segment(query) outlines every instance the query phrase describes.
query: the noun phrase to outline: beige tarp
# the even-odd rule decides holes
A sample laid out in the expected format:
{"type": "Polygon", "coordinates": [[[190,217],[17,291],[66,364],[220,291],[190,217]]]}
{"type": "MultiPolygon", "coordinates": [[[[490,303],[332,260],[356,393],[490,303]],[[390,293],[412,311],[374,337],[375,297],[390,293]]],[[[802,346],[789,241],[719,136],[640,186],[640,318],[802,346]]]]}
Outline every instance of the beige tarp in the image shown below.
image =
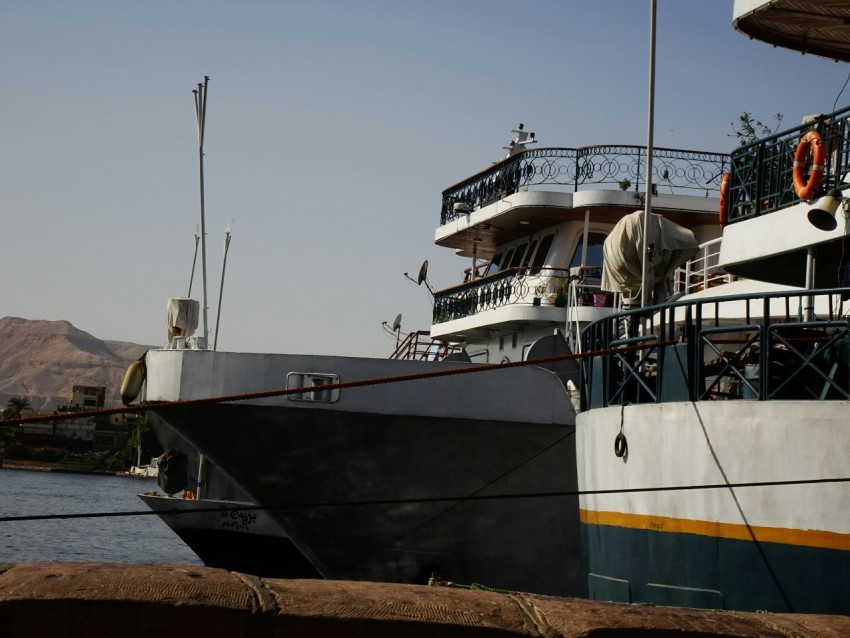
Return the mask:
{"type": "MultiPolygon", "coordinates": [[[[621,218],[603,244],[603,270],[601,286],[603,290],[623,293],[633,298],[640,297],[642,274],[643,219],[644,212],[640,210],[621,218]]],[[[674,270],[693,256],[698,251],[698,245],[692,231],[651,212],[648,222],[648,238],[647,245],[649,249],[648,280],[655,302],[663,302],[669,295],[669,284],[674,270]]]]}

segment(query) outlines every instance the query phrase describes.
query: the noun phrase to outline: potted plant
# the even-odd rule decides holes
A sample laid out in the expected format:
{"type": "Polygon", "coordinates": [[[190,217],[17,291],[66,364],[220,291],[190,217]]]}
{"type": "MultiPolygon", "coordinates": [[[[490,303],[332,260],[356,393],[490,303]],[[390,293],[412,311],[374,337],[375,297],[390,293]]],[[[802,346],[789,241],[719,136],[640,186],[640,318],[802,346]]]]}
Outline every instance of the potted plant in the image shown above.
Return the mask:
{"type": "Polygon", "coordinates": [[[567,289],[568,279],[562,276],[560,277],[556,277],[554,281],[555,296],[554,305],[557,307],[565,307],[567,300],[567,289]]]}
{"type": "Polygon", "coordinates": [[[533,298],[533,306],[540,306],[541,304],[542,298],[548,288],[547,284],[541,283],[536,286],[535,291],[535,295],[533,298]]]}
{"type": "Polygon", "coordinates": [[[619,180],[618,185],[621,191],[625,191],[628,190],[631,185],[631,183],[628,179],[624,179],[620,181],[619,180]]]}

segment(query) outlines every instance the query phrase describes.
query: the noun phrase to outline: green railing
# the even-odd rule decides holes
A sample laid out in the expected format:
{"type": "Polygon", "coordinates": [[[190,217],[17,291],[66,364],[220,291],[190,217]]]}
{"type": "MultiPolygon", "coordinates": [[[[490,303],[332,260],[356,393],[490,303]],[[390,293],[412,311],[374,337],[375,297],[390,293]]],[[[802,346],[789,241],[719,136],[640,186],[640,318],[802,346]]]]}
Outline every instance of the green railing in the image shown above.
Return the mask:
{"type": "Polygon", "coordinates": [[[818,197],[844,182],[844,177],[850,166],[850,128],[848,124],[850,108],[846,108],[828,115],[820,115],[817,119],[742,147],[732,153],[730,176],[730,189],[728,207],[728,221],[732,223],[756,216],[770,213],[801,201],[794,189],[792,177],[796,152],[802,138],[810,131],[815,130],[820,134],[825,152],[825,164],[823,177],[814,197],[818,197]]]}
{"type": "Polygon", "coordinates": [[[741,400],[850,400],[850,319],[841,312],[843,298],[850,298],[850,289],[743,295],[651,307],[613,315],[589,325],[582,334],[583,353],[606,351],[606,355],[592,355],[582,361],[582,409],[634,403],[652,403],[670,401],[741,400]]]}

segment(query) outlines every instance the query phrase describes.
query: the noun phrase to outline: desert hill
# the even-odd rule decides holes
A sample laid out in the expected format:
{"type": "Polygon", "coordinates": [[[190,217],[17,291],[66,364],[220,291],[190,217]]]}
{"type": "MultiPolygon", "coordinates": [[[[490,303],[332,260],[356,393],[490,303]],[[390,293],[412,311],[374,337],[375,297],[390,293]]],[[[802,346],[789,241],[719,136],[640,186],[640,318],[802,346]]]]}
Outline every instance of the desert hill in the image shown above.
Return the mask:
{"type": "Polygon", "coordinates": [[[4,408],[11,397],[22,396],[28,399],[33,409],[52,412],[59,405],[68,404],[73,385],[105,386],[107,406],[120,405],[119,389],[127,366],[150,347],[127,342],[104,341],[76,328],[67,321],[30,320],[16,317],[0,318],[0,409],[4,408]]]}

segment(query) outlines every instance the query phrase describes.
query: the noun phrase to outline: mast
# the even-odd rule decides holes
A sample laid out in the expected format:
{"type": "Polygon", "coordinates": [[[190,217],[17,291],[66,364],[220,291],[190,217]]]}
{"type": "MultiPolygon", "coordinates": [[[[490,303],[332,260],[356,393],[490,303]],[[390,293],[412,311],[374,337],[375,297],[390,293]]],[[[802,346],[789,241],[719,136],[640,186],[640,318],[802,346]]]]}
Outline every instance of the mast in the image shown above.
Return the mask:
{"type": "Polygon", "coordinates": [[[232,233],[232,231],[235,220],[231,220],[225,231],[224,250],[222,266],[221,278],[219,295],[217,313],[213,350],[217,350],[217,345],[220,321],[220,315],[221,309],[225,275],[228,251],[232,233]]]}
{"type": "Polygon", "coordinates": [[[199,154],[200,198],[200,232],[203,296],[203,348],[208,348],[208,307],[206,261],[205,236],[205,215],[203,146],[207,95],[209,76],[204,76],[204,82],[197,85],[197,89],[193,90],[196,116],[199,154]]]}
{"type": "Polygon", "coordinates": [[[655,56],[656,8],[657,0],[650,0],[650,40],[648,118],[647,131],[647,152],[645,185],[646,189],[643,219],[642,275],[641,284],[641,308],[646,307],[650,298],[651,289],[648,289],[648,237],[649,221],[651,210],[653,154],[654,120],[655,56]]]}

